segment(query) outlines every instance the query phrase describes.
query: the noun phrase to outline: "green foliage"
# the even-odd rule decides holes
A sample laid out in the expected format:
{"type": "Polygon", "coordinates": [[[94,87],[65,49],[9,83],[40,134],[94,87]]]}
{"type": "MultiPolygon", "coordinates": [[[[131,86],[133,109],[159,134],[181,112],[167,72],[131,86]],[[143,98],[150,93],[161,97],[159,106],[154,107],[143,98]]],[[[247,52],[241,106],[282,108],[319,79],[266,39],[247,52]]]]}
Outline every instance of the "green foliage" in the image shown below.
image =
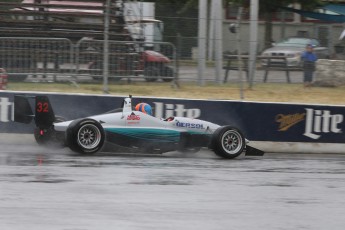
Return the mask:
{"type": "Polygon", "coordinates": [[[198,0],[189,0],[185,1],[177,0],[146,0],[144,1],[151,2],[155,2],[157,6],[165,5],[169,5],[173,7],[176,11],[174,11],[178,14],[176,15],[181,14],[189,10],[190,9],[197,9],[198,4],[198,0]]]}
{"type": "MultiPolygon", "coordinates": [[[[197,32],[198,4],[199,0],[188,0],[184,1],[178,0],[144,0],[156,3],[156,17],[164,22],[165,27],[164,31],[164,40],[172,42],[176,44],[176,35],[179,34],[184,37],[193,37],[197,36],[197,32]]],[[[272,13],[282,6],[287,6],[293,3],[300,3],[303,9],[311,10],[317,6],[322,4],[322,0],[259,0],[259,7],[260,17],[265,20],[265,46],[267,47],[271,45],[272,35],[272,13]]],[[[246,8],[250,8],[250,0],[223,0],[224,4],[230,3],[235,3],[246,8]]],[[[197,44],[190,44],[191,47],[197,44]]]]}
{"type": "MultiPolygon", "coordinates": [[[[303,9],[308,9],[310,10],[321,4],[321,0],[307,0],[309,1],[303,0],[278,0],[274,1],[270,0],[259,0],[259,12],[262,18],[264,18],[265,23],[264,44],[264,48],[267,48],[271,46],[272,36],[272,26],[273,12],[275,12],[280,7],[287,6],[294,3],[300,3],[303,9]]],[[[229,4],[229,2],[236,3],[243,6],[243,7],[248,8],[250,7],[250,0],[226,0],[229,4]]]]}
{"type": "Polygon", "coordinates": [[[0,2],[7,3],[7,2],[10,3],[20,3],[24,0],[3,0],[0,2]]]}
{"type": "MultiPolygon", "coordinates": [[[[20,2],[21,4],[23,0],[3,0],[0,2],[5,3],[18,3],[19,6],[20,2]]],[[[15,7],[11,6],[2,5],[1,7],[0,5],[0,10],[9,10],[14,8],[15,7]]]]}
{"type": "MultiPolygon", "coordinates": [[[[293,3],[300,3],[304,9],[311,9],[317,6],[322,4],[322,1],[320,0],[273,0],[275,1],[269,0],[259,0],[259,4],[262,12],[263,11],[266,9],[274,10],[281,6],[286,6],[293,3]]],[[[250,5],[250,0],[226,0],[224,1],[230,3],[228,2],[236,3],[245,7],[249,7],[250,5]]]]}
{"type": "Polygon", "coordinates": [[[184,37],[194,37],[192,38],[184,40],[183,49],[191,51],[191,47],[197,46],[195,37],[197,37],[198,21],[198,0],[190,0],[186,1],[174,0],[160,0],[156,2],[156,18],[164,22],[164,41],[171,42],[175,44],[178,44],[177,37],[178,34],[184,37]]]}

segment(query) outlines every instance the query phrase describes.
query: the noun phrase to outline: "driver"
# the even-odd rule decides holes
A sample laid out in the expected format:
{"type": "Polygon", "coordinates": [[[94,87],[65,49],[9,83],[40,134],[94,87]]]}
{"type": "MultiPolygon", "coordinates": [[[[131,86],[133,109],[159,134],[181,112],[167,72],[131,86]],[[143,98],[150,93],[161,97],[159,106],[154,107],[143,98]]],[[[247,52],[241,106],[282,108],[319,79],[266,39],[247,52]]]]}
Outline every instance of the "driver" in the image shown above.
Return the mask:
{"type": "Polygon", "coordinates": [[[152,116],[152,108],[149,104],[145,103],[140,103],[136,105],[135,108],[136,111],[140,111],[141,112],[152,116]]]}

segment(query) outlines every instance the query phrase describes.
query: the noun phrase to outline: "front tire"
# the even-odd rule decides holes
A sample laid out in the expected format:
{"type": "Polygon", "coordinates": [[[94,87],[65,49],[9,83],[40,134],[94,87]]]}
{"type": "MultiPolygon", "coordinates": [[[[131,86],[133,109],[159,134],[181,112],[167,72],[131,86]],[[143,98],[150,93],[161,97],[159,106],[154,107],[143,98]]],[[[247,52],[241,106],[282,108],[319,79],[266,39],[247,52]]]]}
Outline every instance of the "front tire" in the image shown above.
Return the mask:
{"type": "Polygon", "coordinates": [[[103,146],[105,138],[104,130],[100,123],[92,119],[79,119],[72,122],[68,127],[66,133],[66,139],[67,145],[72,151],[84,154],[92,154],[98,152],[103,146]]]}
{"type": "Polygon", "coordinates": [[[224,158],[228,159],[232,159],[238,157],[244,151],[246,143],[244,136],[239,129],[229,126],[222,126],[215,131],[213,135],[211,143],[211,147],[215,153],[217,155],[224,158]]]}

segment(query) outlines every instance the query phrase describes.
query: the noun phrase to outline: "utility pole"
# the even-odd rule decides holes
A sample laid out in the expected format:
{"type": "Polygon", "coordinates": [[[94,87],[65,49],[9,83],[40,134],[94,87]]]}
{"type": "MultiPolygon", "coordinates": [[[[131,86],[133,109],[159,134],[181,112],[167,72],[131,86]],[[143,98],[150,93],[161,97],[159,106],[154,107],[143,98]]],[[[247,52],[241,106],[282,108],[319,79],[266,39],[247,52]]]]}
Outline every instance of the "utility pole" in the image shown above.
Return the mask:
{"type": "Polygon", "coordinates": [[[254,77],[256,72],[257,49],[258,31],[258,13],[259,1],[257,0],[251,0],[250,3],[250,27],[249,54],[249,64],[248,62],[249,70],[249,88],[252,88],[253,84],[254,77]]]}
{"type": "Polygon", "coordinates": [[[199,6],[198,27],[198,82],[199,86],[203,86],[205,84],[204,79],[205,66],[206,56],[206,41],[207,21],[207,0],[199,0],[199,6]]]}
{"type": "Polygon", "coordinates": [[[209,21],[208,38],[208,59],[209,61],[213,61],[214,59],[214,51],[215,41],[214,43],[215,35],[215,15],[219,12],[214,12],[216,11],[214,1],[211,1],[209,12],[209,21]]]}
{"type": "Polygon", "coordinates": [[[107,0],[105,4],[104,25],[104,33],[103,52],[103,93],[105,94],[109,94],[108,77],[109,79],[109,16],[110,12],[111,0],[107,0]]]}
{"type": "Polygon", "coordinates": [[[223,31],[222,27],[223,21],[223,13],[222,15],[223,9],[222,4],[222,0],[213,0],[214,4],[215,17],[215,38],[215,63],[216,81],[219,85],[220,84],[222,83],[221,79],[223,64],[223,35],[222,31],[223,31]]]}
{"type": "Polygon", "coordinates": [[[238,10],[237,18],[236,33],[237,52],[238,58],[238,77],[240,88],[240,99],[243,100],[244,98],[244,93],[243,86],[244,88],[243,75],[242,57],[241,40],[241,25],[243,8],[241,5],[238,10]]]}

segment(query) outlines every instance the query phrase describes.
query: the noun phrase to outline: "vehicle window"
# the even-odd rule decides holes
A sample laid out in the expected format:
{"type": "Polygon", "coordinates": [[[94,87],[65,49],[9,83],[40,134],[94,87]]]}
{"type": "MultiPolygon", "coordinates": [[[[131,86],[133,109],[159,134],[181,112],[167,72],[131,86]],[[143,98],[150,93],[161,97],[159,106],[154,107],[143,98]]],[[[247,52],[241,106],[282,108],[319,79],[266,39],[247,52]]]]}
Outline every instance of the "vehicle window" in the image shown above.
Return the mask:
{"type": "Polygon", "coordinates": [[[311,42],[310,42],[313,46],[317,47],[320,46],[319,42],[315,39],[311,39],[311,42]]]}
{"type": "Polygon", "coordinates": [[[312,42],[314,42],[318,43],[315,39],[299,38],[288,38],[286,39],[279,41],[281,42],[276,43],[276,46],[287,46],[300,47],[304,47],[308,44],[312,43],[313,45],[317,45],[312,42]]]}

